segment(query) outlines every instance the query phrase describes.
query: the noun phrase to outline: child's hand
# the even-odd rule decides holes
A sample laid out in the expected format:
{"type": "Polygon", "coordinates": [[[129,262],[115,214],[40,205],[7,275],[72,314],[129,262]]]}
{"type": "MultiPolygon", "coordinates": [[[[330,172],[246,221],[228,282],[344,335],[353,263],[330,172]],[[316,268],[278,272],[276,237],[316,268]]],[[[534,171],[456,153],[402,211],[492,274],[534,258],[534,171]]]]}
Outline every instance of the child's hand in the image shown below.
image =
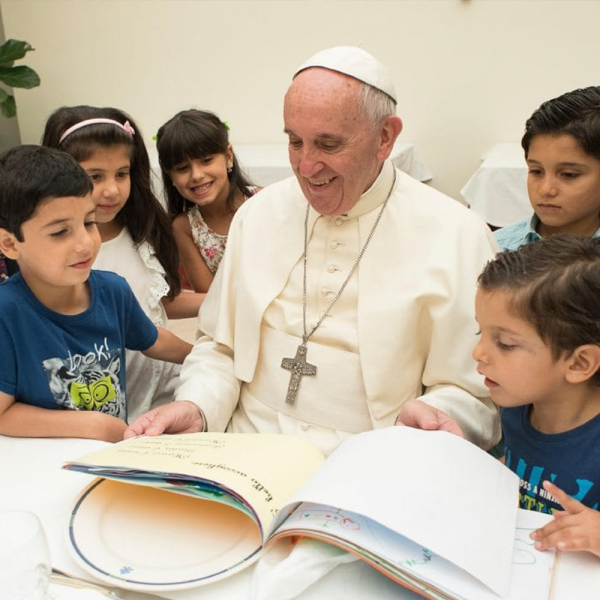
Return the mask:
{"type": "Polygon", "coordinates": [[[542,528],[532,533],[531,538],[536,541],[535,548],[539,550],[545,550],[553,548],[563,551],[588,551],[600,557],[600,512],[585,506],[548,481],[544,481],[543,485],[546,490],[555,497],[565,510],[554,514],[554,520],[542,528]]]}
{"type": "Polygon", "coordinates": [[[88,418],[89,424],[89,428],[85,437],[111,442],[118,442],[124,440],[124,435],[127,425],[124,421],[116,417],[100,412],[91,411],[84,414],[88,418]]]}

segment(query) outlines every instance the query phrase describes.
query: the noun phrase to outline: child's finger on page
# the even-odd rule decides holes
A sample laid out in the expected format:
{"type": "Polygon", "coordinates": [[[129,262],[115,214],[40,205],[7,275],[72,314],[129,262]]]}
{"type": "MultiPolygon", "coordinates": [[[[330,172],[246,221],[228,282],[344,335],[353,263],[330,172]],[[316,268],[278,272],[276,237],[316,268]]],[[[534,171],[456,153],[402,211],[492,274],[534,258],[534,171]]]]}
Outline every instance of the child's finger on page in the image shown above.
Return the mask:
{"type": "Polygon", "coordinates": [[[549,481],[545,480],[543,483],[544,489],[554,496],[558,502],[569,514],[576,514],[586,509],[585,506],[570,496],[559,487],[549,481]]]}

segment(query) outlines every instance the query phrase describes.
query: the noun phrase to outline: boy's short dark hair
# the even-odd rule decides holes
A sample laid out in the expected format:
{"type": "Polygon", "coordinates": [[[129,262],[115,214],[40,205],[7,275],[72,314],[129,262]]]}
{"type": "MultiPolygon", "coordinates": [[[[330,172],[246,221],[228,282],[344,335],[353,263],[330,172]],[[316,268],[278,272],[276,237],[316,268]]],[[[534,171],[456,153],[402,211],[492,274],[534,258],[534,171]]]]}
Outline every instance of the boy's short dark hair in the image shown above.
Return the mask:
{"type": "Polygon", "coordinates": [[[545,102],[538,108],[526,122],[525,133],[521,143],[527,158],[531,142],[537,135],[559,135],[566,134],[574,137],[586,153],[600,160],[600,86],[592,86],[585,88],[577,89],[545,102]]]}
{"type": "Polygon", "coordinates": [[[82,197],[92,192],[93,185],[85,170],[69,155],[61,151],[34,145],[23,145],[8,150],[0,155],[0,226],[14,235],[19,241],[23,241],[22,224],[32,218],[37,208],[44,199],[74,196],[82,197]]]}
{"type": "MultiPolygon", "coordinates": [[[[518,317],[530,323],[544,342],[549,346],[555,359],[571,354],[577,347],[587,344],[600,345],[600,239],[575,237],[564,234],[557,234],[523,246],[517,250],[501,252],[487,264],[478,279],[479,288],[486,292],[502,291],[510,294],[510,310],[518,317]]],[[[594,377],[594,382],[600,385],[600,370],[594,377]]]]}

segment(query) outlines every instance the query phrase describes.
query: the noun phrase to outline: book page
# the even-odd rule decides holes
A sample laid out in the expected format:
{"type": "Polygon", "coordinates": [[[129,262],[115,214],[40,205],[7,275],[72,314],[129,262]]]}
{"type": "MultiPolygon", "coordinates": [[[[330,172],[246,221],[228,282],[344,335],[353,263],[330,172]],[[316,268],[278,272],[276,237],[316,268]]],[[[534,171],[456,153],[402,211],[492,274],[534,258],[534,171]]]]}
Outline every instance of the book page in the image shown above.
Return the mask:
{"type": "Polygon", "coordinates": [[[395,427],[358,434],[346,441],[333,453],[319,470],[293,497],[272,526],[271,531],[301,502],[309,502],[337,508],[367,517],[396,532],[465,570],[502,597],[508,593],[517,513],[519,481],[516,475],[494,458],[472,444],[456,436],[440,431],[429,432],[406,427],[395,427]]]}
{"type": "MultiPolygon", "coordinates": [[[[366,517],[347,511],[310,503],[302,503],[277,530],[275,538],[291,535],[307,535],[344,547],[376,566],[385,561],[390,576],[401,583],[406,580],[402,572],[414,577],[428,585],[418,587],[427,593],[431,587],[441,590],[450,596],[467,600],[498,600],[498,595],[458,567],[422,546],[366,517]]],[[[514,535],[510,587],[506,600],[548,600],[551,587],[554,552],[537,552],[529,536],[531,532],[552,520],[552,516],[519,509],[517,523],[514,535]]]]}
{"type": "Polygon", "coordinates": [[[96,467],[127,470],[131,469],[157,473],[161,476],[181,474],[211,481],[228,490],[232,490],[244,499],[255,511],[264,532],[274,516],[290,497],[324,460],[321,452],[305,441],[291,436],[272,434],[249,434],[196,433],[188,434],[140,437],[127,440],[69,462],[66,466],[85,465],[88,473],[109,478],[109,473],[99,472],[96,467]]]}

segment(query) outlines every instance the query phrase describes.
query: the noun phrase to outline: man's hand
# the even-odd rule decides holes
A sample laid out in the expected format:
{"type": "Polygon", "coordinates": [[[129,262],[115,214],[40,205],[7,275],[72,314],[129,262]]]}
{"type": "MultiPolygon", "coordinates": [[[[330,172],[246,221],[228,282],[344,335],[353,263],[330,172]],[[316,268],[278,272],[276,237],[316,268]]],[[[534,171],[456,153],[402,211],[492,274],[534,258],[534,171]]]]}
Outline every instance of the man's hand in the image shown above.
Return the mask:
{"type": "Polygon", "coordinates": [[[531,538],[536,541],[535,548],[542,551],[553,548],[563,551],[588,551],[600,557],[600,512],[585,506],[578,501],[572,498],[561,489],[548,481],[544,481],[543,485],[545,490],[555,497],[565,510],[554,514],[554,520],[531,534],[531,538]]]}
{"type": "Polygon", "coordinates": [[[442,430],[463,437],[465,437],[458,423],[451,418],[445,413],[428,405],[420,400],[412,400],[407,402],[403,405],[395,423],[398,426],[406,426],[426,430],[442,430]]]}
{"type": "Polygon", "coordinates": [[[191,433],[203,431],[205,428],[205,424],[203,416],[200,410],[193,402],[187,401],[176,401],[147,412],[136,419],[126,430],[124,434],[124,439],[142,435],[146,435],[153,436],[165,433],[175,434],[180,433],[191,433]]]}

